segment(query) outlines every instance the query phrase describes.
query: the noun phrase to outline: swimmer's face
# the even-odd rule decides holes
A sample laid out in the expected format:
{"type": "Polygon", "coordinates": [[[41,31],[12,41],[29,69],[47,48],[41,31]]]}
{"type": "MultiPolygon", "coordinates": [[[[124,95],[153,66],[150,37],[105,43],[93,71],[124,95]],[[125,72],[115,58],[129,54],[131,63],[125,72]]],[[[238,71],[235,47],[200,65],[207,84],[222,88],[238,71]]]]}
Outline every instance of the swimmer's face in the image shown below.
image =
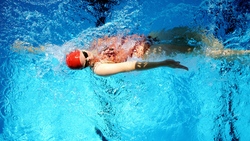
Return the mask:
{"type": "Polygon", "coordinates": [[[84,51],[81,51],[80,56],[80,61],[83,67],[84,68],[88,66],[88,62],[87,57],[88,59],[88,53],[84,51]]]}

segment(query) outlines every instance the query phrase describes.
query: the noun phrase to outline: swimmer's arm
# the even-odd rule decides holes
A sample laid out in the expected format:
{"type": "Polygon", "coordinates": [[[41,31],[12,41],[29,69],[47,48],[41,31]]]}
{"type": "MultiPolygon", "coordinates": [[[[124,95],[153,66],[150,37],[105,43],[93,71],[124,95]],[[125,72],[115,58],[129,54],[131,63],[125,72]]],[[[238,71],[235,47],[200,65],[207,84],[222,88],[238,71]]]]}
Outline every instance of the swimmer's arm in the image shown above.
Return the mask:
{"type": "Polygon", "coordinates": [[[15,41],[12,45],[12,49],[16,52],[27,51],[31,53],[41,53],[45,51],[45,47],[43,46],[35,47],[30,44],[30,43],[19,40],[15,40],[15,41]]]}
{"type": "Polygon", "coordinates": [[[45,47],[43,46],[35,47],[32,46],[25,48],[28,52],[33,53],[35,54],[44,52],[45,51],[45,47]]]}
{"type": "Polygon", "coordinates": [[[180,62],[168,59],[169,60],[166,60],[158,62],[135,62],[137,61],[129,62],[118,63],[108,64],[100,64],[94,68],[94,72],[98,75],[105,76],[119,73],[124,72],[126,72],[136,70],[145,70],[159,67],[166,66],[164,67],[178,68],[188,70],[188,68],[187,67],[180,64],[180,62]]]}
{"type": "Polygon", "coordinates": [[[96,73],[98,75],[102,76],[106,76],[119,73],[123,72],[127,72],[130,71],[135,70],[135,66],[136,62],[135,61],[133,62],[114,63],[103,63],[95,64],[94,69],[94,73],[96,73]]]}

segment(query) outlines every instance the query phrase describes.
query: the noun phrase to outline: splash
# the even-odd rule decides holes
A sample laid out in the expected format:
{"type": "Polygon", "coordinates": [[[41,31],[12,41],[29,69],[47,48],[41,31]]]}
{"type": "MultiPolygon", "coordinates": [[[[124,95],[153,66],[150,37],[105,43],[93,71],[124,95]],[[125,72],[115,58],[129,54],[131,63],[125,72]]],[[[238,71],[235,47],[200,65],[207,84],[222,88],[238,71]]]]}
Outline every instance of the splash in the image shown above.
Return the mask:
{"type": "Polygon", "coordinates": [[[48,6],[52,4],[55,4],[62,1],[63,0],[19,0],[22,2],[33,5],[42,6],[48,6]]]}
{"type": "Polygon", "coordinates": [[[250,48],[249,39],[249,23],[248,25],[250,19],[249,18],[249,10],[248,10],[250,6],[248,2],[241,0],[236,1],[230,0],[225,1],[217,0],[205,0],[207,1],[203,1],[200,7],[199,12],[200,14],[195,15],[195,20],[199,20],[198,24],[204,25],[205,28],[213,34],[219,39],[223,42],[224,46],[228,48],[241,49],[248,49],[250,48]]]}
{"type": "MultiPolygon", "coordinates": [[[[139,33],[147,33],[152,29],[169,28],[181,25],[192,26],[193,16],[199,25],[205,26],[208,31],[213,33],[215,28],[222,30],[222,25],[219,29],[216,22],[220,18],[222,23],[228,23],[222,18],[223,12],[216,16],[208,14],[209,8],[216,9],[216,4],[209,1],[211,5],[202,4],[200,10],[205,12],[205,17],[196,14],[199,7],[182,4],[170,4],[166,1],[150,2],[128,1],[114,8],[112,15],[103,26],[96,27],[93,21],[84,20],[66,10],[67,2],[58,1],[47,6],[37,5],[22,1],[11,2],[7,0],[3,8],[4,29],[1,33],[1,44],[1,62],[0,67],[1,71],[1,91],[3,95],[0,100],[1,108],[0,116],[4,119],[3,140],[27,140],[31,139],[42,140],[100,140],[100,136],[113,140],[160,140],[168,138],[170,140],[206,140],[221,139],[230,140],[230,125],[238,138],[249,140],[249,123],[248,118],[250,114],[246,112],[249,108],[249,65],[242,65],[240,59],[229,63],[224,60],[216,60],[199,56],[187,56],[177,55],[175,59],[180,59],[189,66],[190,72],[185,72],[164,68],[158,68],[151,71],[126,73],[104,78],[94,75],[90,69],[79,71],[71,71],[64,66],[64,57],[67,52],[76,48],[87,49],[93,39],[108,35],[139,33]],[[30,50],[30,47],[37,47],[44,46],[44,54],[34,54],[35,50],[30,50]],[[231,107],[229,111],[226,106],[231,107]],[[12,45],[13,49],[9,50],[12,45]],[[228,101],[232,104],[229,106],[228,101]],[[27,50],[23,52],[19,50],[27,50]]],[[[240,30],[241,26],[236,26],[235,31],[231,32],[233,28],[225,24],[229,32],[218,32],[217,36],[231,48],[238,40],[242,48],[248,45],[250,30],[240,30]]],[[[249,56],[246,56],[246,63],[249,63],[249,56]]],[[[235,13],[240,12],[235,8],[235,13]]],[[[225,10],[226,6],[220,8],[225,10]]]]}

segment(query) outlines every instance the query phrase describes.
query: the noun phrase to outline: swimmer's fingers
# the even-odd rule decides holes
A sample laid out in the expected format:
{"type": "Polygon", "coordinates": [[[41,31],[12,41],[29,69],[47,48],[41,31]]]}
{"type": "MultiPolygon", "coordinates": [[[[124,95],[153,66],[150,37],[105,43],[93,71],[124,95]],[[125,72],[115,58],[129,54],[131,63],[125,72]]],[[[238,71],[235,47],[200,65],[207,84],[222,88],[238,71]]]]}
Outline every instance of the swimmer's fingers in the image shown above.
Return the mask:
{"type": "Polygon", "coordinates": [[[188,70],[188,67],[185,66],[179,63],[181,62],[173,60],[172,59],[168,59],[168,60],[163,61],[167,64],[166,65],[172,68],[176,68],[188,70]]]}
{"type": "Polygon", "coordinates": [[[176,68],[183,69],[188,71],[189,70],[188,67],[185,66],[180,64],[181,63],[178,63],[170,65],[171,68],[176,68]]]}
{"type": "Polygon", "coordinates": [[[178,64],[176,68],[178,68],[183,69],[188,71],[189,70],[188,67],[187,67],[183,65],[179,64],[179,66],[178,64]]]}

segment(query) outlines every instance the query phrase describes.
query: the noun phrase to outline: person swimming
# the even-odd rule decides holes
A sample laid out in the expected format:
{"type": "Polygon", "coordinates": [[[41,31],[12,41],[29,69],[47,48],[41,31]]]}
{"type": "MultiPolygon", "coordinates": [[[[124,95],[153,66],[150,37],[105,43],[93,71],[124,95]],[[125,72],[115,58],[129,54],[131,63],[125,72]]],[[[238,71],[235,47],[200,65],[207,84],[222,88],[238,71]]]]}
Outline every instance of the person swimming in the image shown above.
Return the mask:
{"type": "Polygon", "coordinates": [[[133,34],[135,35],[122,36],[118,36],[106,37],[98,39],[92,43],[89,50],[75,50],[66,55],[66,63],[69,68],[74,69],[82,69],[87,67],[87,66],[91,67],[94,72],[99,75],[110,75],[122,72],[137,70],[143,70],[150,69],[163,66],[187,70],[189,69],[178,61],[169,59],[164,61],[156,62],[152,62],[128,61],[128,59],[133,58],[140,59],[144,60],[152,54],[160,54],[164,51],[165,55],[172,56],[178,53],[194,53],[194,52],[215,58],[249,53],[249,51],[238,50],[224,49],[222,43],[217,39],[212,36],[207,35],[201,32],[194,31],[187,27],[179,27],[167,31],[163,30],[159,32],[151,32],[148,36],[133,34]],[[206,48],[201,48],[202,44],[206,44],[206,48]]]}
{"type": "Polygon", "coordinates": [[[129,36],[123,37],[117,36],[109,37],[105,37],[93,42],[90,49],[88,51],[84,50],[75,50],[66,55],[66,63],[70,69],[81,69],[90,66],[96,74],[101,75],[110,75],[122,72],[130,71],[135,70],[142,70],[149,69],[162,66],[165,66],[173,68],[178,68],[188,70],[186,66],[181,65],[180,62],[169,59],[164,61],[156,62],[148,62],[132,61],[128,61],[129,58],[143,58],[145,54],[148,54],[150,46],[152,45],[154,41],[150,36],[146,37],[142,35],[138,35],[134,34],[129,36]]]}
{"type": "MultiPolygon", "coordinates": [[[[164,30],[156,32],[152,32],[147,36],[135,34],[134,35],[122,36],[120,35],[108,37],[107,36],[93,41],[88,50],[82,50],[78,49],[71,52],[66,55],[66,63],[69,68],[75,70],[79,70],[90,66],[95,74],[104,76],[118,73],[123,72],[137,70],[143,70],[150,69],[158,67],[167,67],[187,70],[189,69],[178,61],[170,59],[165,60],[156,62],[142,61],[132,61],[135,60],[147,60],[152,55],[158,55],[173,56],[179,53],[187,54],[191,53],[195,55],[202,55],[215,58],[232,58],[239,55],[246,55],[250,53],[250,50],[238,50],[226,49],[221,42],[212,35],[205,32],[201,30],[194,30],[187,27],[178,27],[168,30],[164,30]]],[[[45,46],[34,47],[29,43],[16,40],[12,46],[15,51],[26,50],[30,52],[35,53],[45,51],[45,46]]]]}

